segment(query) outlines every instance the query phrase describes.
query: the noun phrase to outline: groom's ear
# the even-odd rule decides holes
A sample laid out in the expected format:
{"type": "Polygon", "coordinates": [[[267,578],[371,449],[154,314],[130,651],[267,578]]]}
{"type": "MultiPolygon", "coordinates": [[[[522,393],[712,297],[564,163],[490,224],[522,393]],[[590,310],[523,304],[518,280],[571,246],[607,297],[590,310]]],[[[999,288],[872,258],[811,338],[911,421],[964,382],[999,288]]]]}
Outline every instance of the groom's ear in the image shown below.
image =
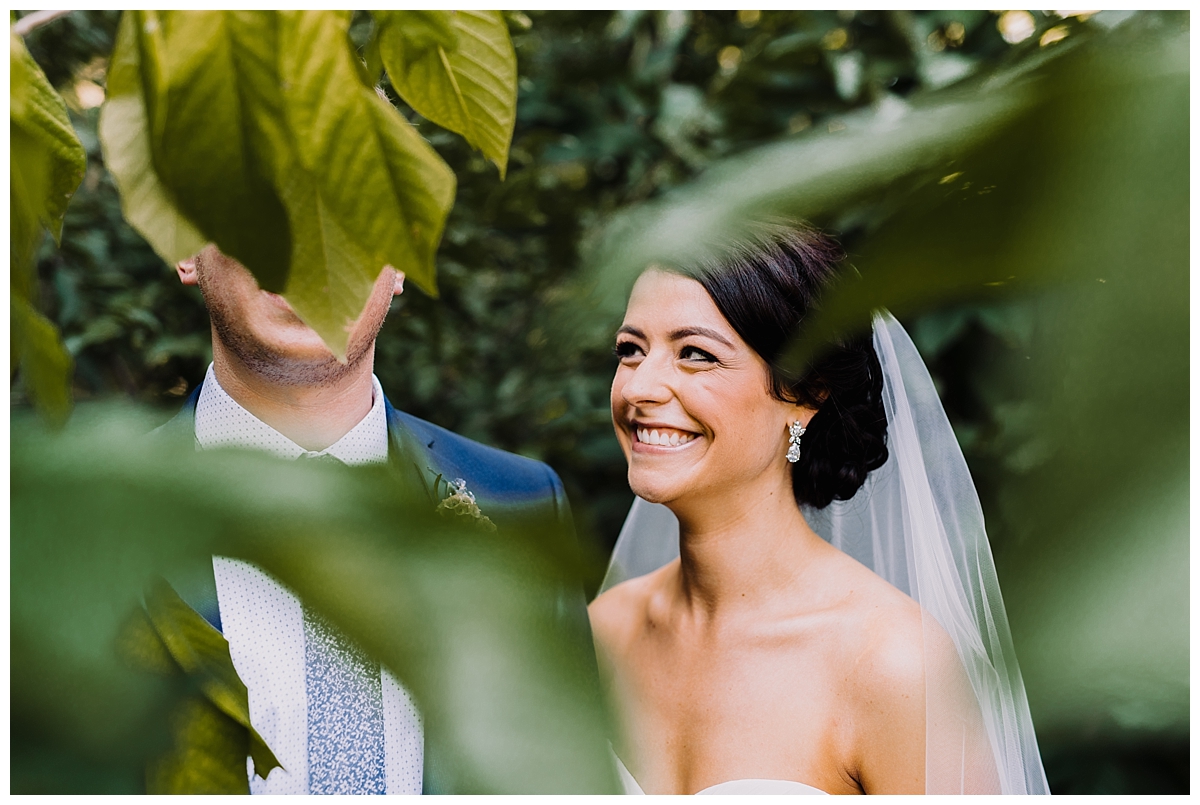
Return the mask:
{"type": "Polygon", "coordinates": [[[196,264],[196,259],[194,256],[178,262],[175,269],[180,280],[183,285],[197,285],[198,283],[196,264]]]}

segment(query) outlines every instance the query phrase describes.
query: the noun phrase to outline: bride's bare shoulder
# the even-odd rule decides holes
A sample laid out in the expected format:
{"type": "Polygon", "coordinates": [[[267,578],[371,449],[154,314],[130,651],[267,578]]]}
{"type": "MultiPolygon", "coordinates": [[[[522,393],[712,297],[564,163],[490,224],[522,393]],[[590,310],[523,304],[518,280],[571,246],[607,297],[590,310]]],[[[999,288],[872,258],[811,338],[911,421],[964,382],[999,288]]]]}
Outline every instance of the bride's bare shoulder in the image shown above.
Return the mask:
{"type": "Polygon", "coordinates": [[[846,641],[845,646],[853,655],[847,658],[855,670],[851,678],[874,694],[886,690],[902,697],[924,688],[925,663],[933,656],[953,648],[945,634],[914,600],[854,560],[845,556],[842,566],[841,583],[845,585],[845,633],[856,635],[855,639],[846,641]]]}
{"type": "Polygon", "coordinates": [[[844,624],[846,636],[844,656],[847,703],[853,712],[849,749],[856,778],[868,793],[909,793],[923,791],[927,704],[927,692],[931,682],[941,689],[945,680],[962,675],[953,642],[936,620],[914,600],[856,562],[861,570],[848,568],[845,578],[855,588],[844,624]]]}
{"type": "Polygon", "coordinates": [[[587,607],[594,637],[597,643],[610,649],[619,646],[634,636],[645,622],[653,599],[661,590],[666,577],[677,561],[653,572],[621,583],[602,593],[587,607]]]}

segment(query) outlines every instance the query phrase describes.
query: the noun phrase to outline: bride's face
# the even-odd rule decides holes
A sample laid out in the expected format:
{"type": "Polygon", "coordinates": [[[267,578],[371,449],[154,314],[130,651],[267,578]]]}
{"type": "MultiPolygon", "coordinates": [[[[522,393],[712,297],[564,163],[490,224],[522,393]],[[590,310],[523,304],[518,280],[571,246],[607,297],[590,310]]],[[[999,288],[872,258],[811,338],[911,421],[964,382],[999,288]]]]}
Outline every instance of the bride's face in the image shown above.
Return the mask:
{"type": "Polygon", "coordinates": [[[714,500],[753,484],[762,495],[791,482],[785,459],[788,423],[796,418],[806,423],[813,412],[779,400],[770,395],[768,365],[730,326],[699,282],[673,273],[649,269],[636,282],[615,344],[620,363],[613,382],[611,404],[615,430],[629,464],[628,480],[634,493],[653,502],[668,503],[687,499],[714,500]]]}

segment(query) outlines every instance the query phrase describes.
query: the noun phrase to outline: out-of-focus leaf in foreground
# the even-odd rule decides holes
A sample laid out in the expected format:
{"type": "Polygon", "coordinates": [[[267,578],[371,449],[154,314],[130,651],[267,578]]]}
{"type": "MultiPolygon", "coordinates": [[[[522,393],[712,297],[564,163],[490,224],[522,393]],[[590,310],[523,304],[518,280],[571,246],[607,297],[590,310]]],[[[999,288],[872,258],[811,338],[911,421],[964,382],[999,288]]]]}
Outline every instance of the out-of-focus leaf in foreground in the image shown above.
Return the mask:
{"type": "Polygon", "coordinates": [[[1036,304],[1026,371],[1007,379],[1028,389],[1036,418],[1036,454],[1010,456],[1014,471],[1000,491],[1001,512],[990,512],[1017,531],[996,558],[1036,725],[1045,743],[1112,728],[1186,732],[1188,721],[1188,445],[1189,50],[1186,18],[1106,18],[1102,13],[1094,26],[999,73],[981,76],[905,104],[888,99],[840,132],[800,138],[728,160],[676,196],[626,215],[603,242],[594,265],[602,302],[616,312],[631,278],[652,262],[685,264],[737,235],[751,220],[777,216],[803,218],[850,236],[851,260],[861,276],[826,297],[784,359],[801,366],[831,334],[861,325],[876,306],[906,317],[954,302],[998,301],[1020,295],[1036,304]]]}
{"type": "Polygon", "coordinates": [[[52,422],[61,423],[69,411],[72,362],[57,330],[38,310],[38,290],[32,257],[46,229],[59,241],[66,207],[83,177],[87,156],[73,128],[65,104],[26,49],[20,37],[10,33],[10,328],[13,368],[21,367],[26,388],[42,413],[52,422]]]}
{"type": "MultiPolygon", "coordinates": [[[[1053,282],[1082,272],[1109,253],[1100,233],[1111,240],[1129,229],[1106,226],[1135,202],[1091,194],[1094,183],[1139,170],[1110,160],[1158,149],[1167,133],[1156,116],[1177,111],[1161,96],[1187,80],[1187,35],[1165,30],[1141,30],[1129,23],[1112,31],[1085,30],[1046,53],[1041,53],[1002,70],[904,101],[891,95],[847,118],[843,129],[803,136],[722,161],[694,182],[659,201],[621,214],[598,241],[589,264],[602,311],[618,316],[631,279],[652,263],[686,264],[739,237],[754,221],[766,218],[800,219],[855,236],[853,260],[863,280],[826,301],[822,315],[809,323],[793,357],[800,361],[832,331],[863,320],[867,311],[884,305],[900,316],[944,302],[994,294],[994,287],[1053,282]],[[1043,204],[1059,211],[1045,216],[1043,204]]],[[[1178,156],[1160,151],[1159,161],[1178,156]]]]}
{"type": "Polygon", "coordinates": [[[19,37],[10,33],[10,155],[12,166],[10,193],[12,234],[9,250],[14,260],[24,266],[31,262],[38,238],[44,227],[57,240],[61,234],[63,217],[70,199],[81,180],[86,166],[86,154],[70,122],[64,102],[54,90],[39,66],[33,60],[19,37]]]}
{"type": "MultiPolygon", "coordinates": [[[[73,362],[56,327],[27,300],[13,291],[10,301],[10,323],[14,361],[13,368],[20,368],[24,384],[42,415],[52,424],[62,424],[69,413],[71,405],[70,382],[73,362]]],[[[10,269],[14,277],[22,269],[14,261],[10,269]]]]}
{"type": "Polygon", "coordinates": [[[248,692],[233,666],[228,643],[220,633],[183,600],[165,580],[158,579],[146,594],[146,610],[135,612],[118,636],[118,652],[136,668],[160,674],[185,673],[198,688],[197,694],[183,698],[170,715],[173,749],[150,762],[146,777],[147,794],[198,793],[225,794],[250,794],[246,770],[246,756],[252,757],[256,774],[264,778],[280,763],[250,722],[248,692]]]}
{"type": "Polygon", "coordinates": [[[1001,129],[1030,104],[1026,91],[981,95],[977,92],[947,91],[920,105],[886,95],[876,106],[847,116],[845,127],[834,134],[816,134],[767,146],[717,163],[695,181],[653,203],[644,204],[617,215],[600,238],[590,260],[588,277],[599,312],[620,317],[632,279],[650,264],[687,265],[739,237],[753,221],[777,217],[829,224],[844,210],[862,211],[881,219],[884,206],[890,210],[908,200],[914,185],[935,184],[963,157],[991,141],[1001,129]]]}
{"type": "Polygon", "coordinates": [[[106,154],[120,188],[126,217],[169,264],[189,256],[209,240],[249,268],[264,289],[283,293],[301,318],[316,330],[335,354],[344,357],[348,325],[359,316],[383,266],[397,265],[422,289],[436,294],[433,258],[454,193],[455,179],[448,167],[395,109],[365,84],[347,35],[350,12],[173,12],[129,11],[122,17],[100,130],[106,154]]]}
{"type": "Polygon", "coordinates": [[[506,172],[508,152],[516,117],[517,85],[516,55],[503,17],[499,11],[374,11],[379,26],[378,43],[380,56],[396,91],[417,112],[440,126],[460,134],[498,167],[502,179],[506,172]]]}
{"type": "MultiPolygon", "coordinates": [[[[223,693],[233,682],[212,669],[198,690],[161,675],[132,670],[116,650],[148,580],[161,573],[182,593],[199,574],[210,573],[213,553],[255,560],[396,672],[418,699],[439,787],[452,792],[606,792],[614,785],[605,747],[605,716],[587,670],[586,639],[556,621],[554,603],[564,584],[578,584],[576,571],[545,534],[486,534],[435,516],[425,493],[409,494],[389,468],[359,470],[300,466],[240,452],[196,454],[191,446],[154,445],[141,437],[146,422],[123,415],[85,411],[57,439],[18,422],[12,445],[12,775],[14,791],[141,791],[145,764],[178,745],[202,747],[214,770],[228,768],[229,741],[238,741],[244,769],[246,730],[220,739],[238,709],[223,693]],[[187,731],[203,733],[204,741],[185,741],[187,731]],[[62,505],[63,489],[71,489],[71,504],[62,505]]],[[[203,669],[205,640],[171,646],[165,650],[182,665],[203,669]]],[[[150,620],[168,616],[170,598],[150,596],[150,620]]],[[[142,666],[166,655],[146,650],[142,666]]]]}

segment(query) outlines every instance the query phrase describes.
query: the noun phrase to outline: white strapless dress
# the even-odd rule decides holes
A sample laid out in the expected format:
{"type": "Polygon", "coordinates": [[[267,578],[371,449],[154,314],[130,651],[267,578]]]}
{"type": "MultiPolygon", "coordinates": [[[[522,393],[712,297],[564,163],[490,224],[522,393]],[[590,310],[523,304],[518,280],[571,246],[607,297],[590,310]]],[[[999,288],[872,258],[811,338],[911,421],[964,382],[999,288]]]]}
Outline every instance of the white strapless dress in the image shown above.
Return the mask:
{"type": "MultiPolygon", "coordinates": [[[[776,795],[828,795],[828,793],[812,786],[793,781],[762,779],[743,779],[724,782],[702,789],[697,795],[763,794],[776,795]]],[[[624,795],[645,795],[644,791],[620,759],[615,753],[613,755],[621,781],[624,795]]]]}

